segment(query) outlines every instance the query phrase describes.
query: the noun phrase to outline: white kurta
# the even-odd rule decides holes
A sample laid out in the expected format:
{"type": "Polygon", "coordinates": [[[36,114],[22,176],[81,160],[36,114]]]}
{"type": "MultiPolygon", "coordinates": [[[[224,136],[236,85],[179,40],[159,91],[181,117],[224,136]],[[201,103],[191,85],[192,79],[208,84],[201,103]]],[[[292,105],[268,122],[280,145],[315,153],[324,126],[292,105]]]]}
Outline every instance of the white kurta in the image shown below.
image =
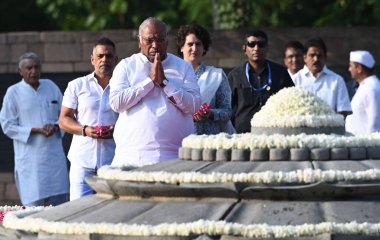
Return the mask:
{"type": "Polygon", "coordinates": [[[51,80],[41,79],[39,87],[35,90],[23,80],[13,86],[9,87],[4,98],[3,105],[0,115],[0,121],[4,133],[13,140],[14,151],[15,155],[15,175],[16,183],[22,203],[26,204],[51,196],[68,193],[69,189],[67,163],[62,144],[62,135],[59,131],[48,138],[40,134],[30,134],[32,127],[42,127],[46,124],[57,124],[62,99],[62,95],[59,89],[51,80]]]}
{"type": "Polygon", "coordinates": [[[110,102],[111,108],[120,113],[119,118],[115,126],[114,137],[116,144],[115,156],[111,165],[136,165],[140,166],[155,163],[162,160],[173,159],[178,158],[178,149],[181,145],[182,139],[194,132],[194,126],[192,115],[200,106],[200,95],[194,72],[190,64],[172,54],[168,54],[164,61],[162,61],[165,75],[169,82],[165,88],[155,85],[149,77],[149,75],[152,64],[143,54],[139,53],[122,60],[116,67],[110,82],[110,102]],[[171,95],[175,100],[176,104],[174,104],[168,99],[171,95]]]}
{"type": "MultiPolygon", "coordinates": [[[[119,114],[115,112],[109,107],[109,85],[104,89],[99,85],[93,73],[91,74],[81,77],[69,82],[67,89],[65,91],[62,105],[72,109],[76,109],[76,120],[82,125],[94,126],[99,125],[103,125],[107,126],[115,124],[119,114]]],[[[75,164],[82,167],[94,169],[99,168],[104,165],[110,165],[114,156],[115,146],[114,139],[95,139],[79,135],[73,135],[72,141],[68,155],[68,159],[75,164]]]]}
{"type": "Polygon", "coordinates": [[[346,131],[355,134],[364,134],[374,132],[380,132],[380,83],[378,78],[374,74],[373,76],[368,77],[361,82],[358,89],[355,94],[351,102],[353,114],[347,116],[346,121],[346,131]]]}
{"type": "Polygon", "coordinates": [[[330,105],[333,110],[337,112],[351,111],[351,107],[348,92],[343,78],[339,75],[330,70],[325,66],[319,74],[316,79],[305,64],[304,68],[297,72],[293,79],[295,86],[299,86],[308,91],[323,99],[326,103],[330,105]]]}

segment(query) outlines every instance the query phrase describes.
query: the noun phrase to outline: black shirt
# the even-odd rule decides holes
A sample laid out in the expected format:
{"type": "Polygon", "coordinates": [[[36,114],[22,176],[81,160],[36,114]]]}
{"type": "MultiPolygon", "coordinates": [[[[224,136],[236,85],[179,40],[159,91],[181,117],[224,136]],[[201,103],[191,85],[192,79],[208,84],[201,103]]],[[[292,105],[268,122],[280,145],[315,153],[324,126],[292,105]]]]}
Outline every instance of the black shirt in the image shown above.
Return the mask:
{"type": "Polygon", "coordinates": [[[248,81],[246,74],[246,64],[240,67],[235,68],[228,74],[228,78],[232,93],[232,108],[233,112],[231,120],[237,132],[238,133],[251,132],[251,126],[250,122],[254,114],[259,111],[266,102],[269,97],[283,88],[294,86],[294,84],[288,73],[287,69],[283,66],[267,60],[263,71],[259,74],[254,73],[251,69],[249,72],[250,80],[248,81]],[[269,70],[267,66],[267,62],[270,65],[272,83],[261,91],[256,90],[268,84],[268,80],[269,70]]]}

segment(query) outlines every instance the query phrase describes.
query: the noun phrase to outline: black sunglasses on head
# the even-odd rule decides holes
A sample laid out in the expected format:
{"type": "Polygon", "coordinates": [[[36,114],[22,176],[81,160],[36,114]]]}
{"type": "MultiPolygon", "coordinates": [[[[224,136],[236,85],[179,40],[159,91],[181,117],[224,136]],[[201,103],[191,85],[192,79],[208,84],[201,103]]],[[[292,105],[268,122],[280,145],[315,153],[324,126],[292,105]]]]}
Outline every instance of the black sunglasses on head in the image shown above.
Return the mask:
{"type": "Polygon", "coordinates": [[[266,46],[267,44],[267,42],[263,40],[259,40],[261,41],[248,41],[246,44],[248,47],[253,48],[257,45],[260,48],[262,48],[266,46]]]}

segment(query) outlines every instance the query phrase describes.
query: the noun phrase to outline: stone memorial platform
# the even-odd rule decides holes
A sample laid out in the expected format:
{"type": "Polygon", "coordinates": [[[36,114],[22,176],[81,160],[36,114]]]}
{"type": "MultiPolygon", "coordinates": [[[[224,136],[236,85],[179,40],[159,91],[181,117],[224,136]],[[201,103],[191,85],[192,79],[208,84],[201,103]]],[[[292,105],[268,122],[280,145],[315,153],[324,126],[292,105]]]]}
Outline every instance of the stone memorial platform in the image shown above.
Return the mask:
{"type": "Polygon", "coordinates": [[[33,209],[6,214],[2,230],[7,236],[22,239],[80,239],[86,240],[105,239],[109,240],[132,239],[290,239],[304,240],[309,239],[337,240],[356,239],[363,240],[380,238],[380,137],[378,133],[361,136],[343,134],[344,118],[338,115],[322,100],[301,89],[287,88],[269,98],[266,105],[253,118],[251,123],[255,130],[259,129],[268,134],[192,135],[183,140],[178,160],[170,160],[139,168],[107,166],[99,169],[96,177],[88,178],[88,183],[98,193],[48,209],[33,209]],[[321,127],[328,130],[329,135],[321,134],[321,127]],[[282,134],[273,134],[273,129],[280,130],[282,134]],[[305,134],[306,129],[312,129],[311,134],[305,134]],[[300,134],[290,134],[301,129],[300,134]],[[343,133],[337,136],[336,129],[343,133]]]}
{"type": "Polygon", "coordinates": [[[197,173],[205,175],[219,173],[237,175],[247,173],[288,173],[296,171],[329,171],[357,173],[364,173],[380,167],[380,160],[344,161],[310,161],[294,162],[288,161],[268,162],[217,162],[173,160],[126,171],[111,168],[109,174],[99,173],[99,177],[89,178],[88,182],[97,191],[96,195],[89,196],[52,208],[9,218],[5,223],[9,236],[17,236],[22,239],[199,239],[378,239],[380,218],[380,178],[373,177],[372,180],[349,180],[321,181],[262,183],[252,181],[234,182],[229,180],[216,182],[210,178],[208,183],[200,183],[195,180],[188,181],[184,179],[169,183],[165,180],[151,181],[116,180],[112,177],[118,174],[145,173],[149,174],[164,173],[170,174],[197,173]]]}

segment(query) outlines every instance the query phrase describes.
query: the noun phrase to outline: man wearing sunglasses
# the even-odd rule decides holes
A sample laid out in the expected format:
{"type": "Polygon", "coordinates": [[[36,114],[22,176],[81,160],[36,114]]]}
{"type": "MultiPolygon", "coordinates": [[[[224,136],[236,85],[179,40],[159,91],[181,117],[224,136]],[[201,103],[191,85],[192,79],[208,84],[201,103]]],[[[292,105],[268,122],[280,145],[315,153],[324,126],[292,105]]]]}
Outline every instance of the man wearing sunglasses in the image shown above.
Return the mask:
{"type": "Polygon", "coordinates": [[[283,66],[266,59],[269,48],[268,47],[268,38],[265,32],[259,30],[255,30],[246,34],[242,48],[247,60],[244,65],[236,68],[231,71],[228,76],[229,82],[232,92],[232,106],[233,112],[231,120],[238,134],[239,133],[250,132],[251,128],[250,121],[254,114],[260,110],[270,96],[285,87],[294,86],[293,82],[288,73],[287,69],[283,66]]]}

